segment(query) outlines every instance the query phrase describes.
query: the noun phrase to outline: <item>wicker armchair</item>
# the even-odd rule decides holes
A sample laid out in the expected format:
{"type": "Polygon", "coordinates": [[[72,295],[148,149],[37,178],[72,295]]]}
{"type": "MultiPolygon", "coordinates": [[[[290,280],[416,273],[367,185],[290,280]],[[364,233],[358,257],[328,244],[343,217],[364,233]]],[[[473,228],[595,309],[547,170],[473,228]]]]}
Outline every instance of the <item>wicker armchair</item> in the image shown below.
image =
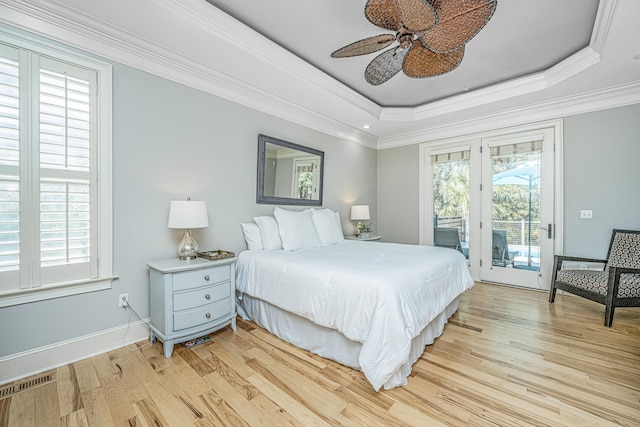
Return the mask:
{"type": "Polygon", "coordinates": [[[614,229],[606,260],[591,259],[565,256],[555,256],[554,269],[550,290],[549,302],[553,304],[557,288],[589,299],[605,305],[604,325],[610,327],[613,320],[615,307],[640,307],[640,231],[622,230],[614,229]],[[604,271],[580,270],[561,270],[563,261],[574,261],[586,263],[593,262],[606,263],[604,271]]]}

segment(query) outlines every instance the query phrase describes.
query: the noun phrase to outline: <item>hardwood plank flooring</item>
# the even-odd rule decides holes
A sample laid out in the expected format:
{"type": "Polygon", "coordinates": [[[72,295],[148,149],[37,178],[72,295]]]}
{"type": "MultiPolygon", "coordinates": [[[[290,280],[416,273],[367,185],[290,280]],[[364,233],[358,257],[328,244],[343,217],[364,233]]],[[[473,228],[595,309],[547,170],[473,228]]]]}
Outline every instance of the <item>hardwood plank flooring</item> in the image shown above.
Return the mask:
{"type": "Polygon", "coordinates": [[[375,393],[361,373],[287,344],[250,322],[239,319],[236,333],[227,328],[210,335],[212,341],[189,350],[178,344],[171,359],[163,358],[162,344],[141,342],[132,350],[122,348],[53,370],[0,388],[13,387],[20,392],[0,394],[0,426],[318,426],[334,425],[357,426],[640,426],[640,308],[617,308],[612,329],[603,326],[603,306],[578,297],[558,295],[554,304],[548,304],[546,293],[482,283],[478,283],[462,297],[460,307],[436,342],[427,348],[414,367],[407,386],[375,393]],[[25,382],[34,386],[17,387],[25,382]]]}

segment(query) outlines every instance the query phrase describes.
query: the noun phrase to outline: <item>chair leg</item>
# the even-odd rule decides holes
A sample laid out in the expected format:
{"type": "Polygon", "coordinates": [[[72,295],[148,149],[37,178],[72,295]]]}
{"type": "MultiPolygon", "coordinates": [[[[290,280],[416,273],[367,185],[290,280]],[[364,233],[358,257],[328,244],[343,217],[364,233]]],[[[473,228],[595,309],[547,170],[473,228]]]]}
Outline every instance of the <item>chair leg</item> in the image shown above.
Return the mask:
{"type": "Polygon", "coordinates": [[[613,304],[607,304],[606,307],[605,311],[604,326],[609,327],[613,326],[612,325],[614,315],[615,307],[613,304]]]}
{"type": "Polygon", "coordinates": [[[557,289],[556,288],[554,284],[552,282],[550,289],[549,297],[549,301],[550,303],[554,303],[555,298],[557,289]]]}

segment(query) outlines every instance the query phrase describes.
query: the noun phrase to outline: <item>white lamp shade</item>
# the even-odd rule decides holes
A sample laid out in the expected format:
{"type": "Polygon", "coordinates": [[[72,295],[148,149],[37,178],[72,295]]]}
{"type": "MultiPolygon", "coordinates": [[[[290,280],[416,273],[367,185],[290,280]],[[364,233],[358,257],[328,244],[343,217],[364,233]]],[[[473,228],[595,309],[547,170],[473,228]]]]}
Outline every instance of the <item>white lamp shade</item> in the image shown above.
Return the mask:
{"type": "Polygon", "coordinates": [[[370,218],[369,206],[367,205],[355,205],[351,207],[351,220],[369,220],[370,218]]]}
{"type": "Polygon", "coordinates": [[[171,201],[169,213],[168,228],[186,229],[203,228],[209,226],[207,207],[205,201],[171,201]]]}

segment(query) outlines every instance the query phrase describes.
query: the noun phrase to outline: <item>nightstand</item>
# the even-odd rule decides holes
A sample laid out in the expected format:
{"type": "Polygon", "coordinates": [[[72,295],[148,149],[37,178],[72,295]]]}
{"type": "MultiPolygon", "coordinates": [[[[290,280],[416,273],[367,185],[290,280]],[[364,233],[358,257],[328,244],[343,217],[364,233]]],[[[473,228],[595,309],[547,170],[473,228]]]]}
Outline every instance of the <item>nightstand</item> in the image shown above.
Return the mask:
{"type": "Polygon", "coordinates": [[[174,344],[194,339],[230,325],[232,330],[236,331],[235,280],[235,257],[212,261],[201,258],[186,261],[175,259],[151,262],[147,264],[150,269],[150,307],[151,325],[150,340],[160,339],[164,346],[164,354],[167,359],[172,355],[174,344]]]}
{"type": "Polygon", "coordinates": [[[346,236],[345,239],[350,240],[369,241],[377,241],[381,240],[382,236],[377,235],[373,235],[366,238],[362,238],[355,236],[346,236]]]}

